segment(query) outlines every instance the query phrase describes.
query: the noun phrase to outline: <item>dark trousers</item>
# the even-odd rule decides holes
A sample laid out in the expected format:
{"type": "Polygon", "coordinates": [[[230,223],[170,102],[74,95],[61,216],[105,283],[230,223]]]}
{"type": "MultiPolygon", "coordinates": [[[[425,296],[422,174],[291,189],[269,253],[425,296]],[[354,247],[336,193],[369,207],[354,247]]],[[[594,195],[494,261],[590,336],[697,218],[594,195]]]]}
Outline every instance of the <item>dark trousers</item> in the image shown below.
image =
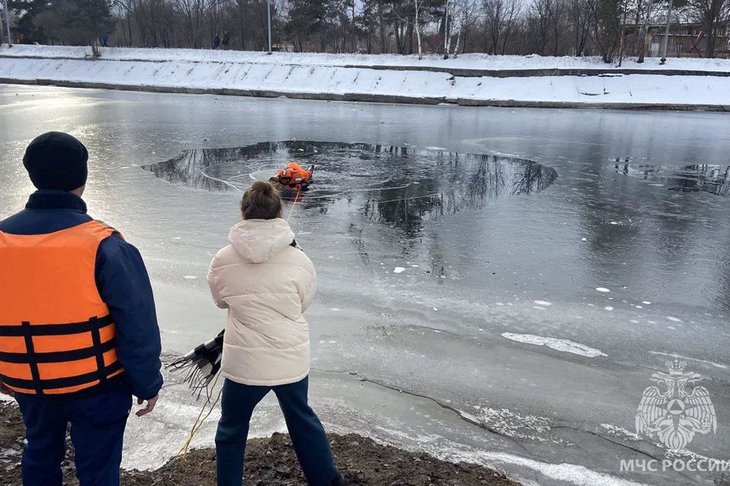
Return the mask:
{"type": "Polygon", "coordinates": [[[249,422],[255,407],[269,391],[273,390],[281,407],[292,442],[300,464],[309,484],[315,486],[331,485],[340,476],[334,464],[328,440],[321,423],[307,402],[308,377],[296,383],[271,387],[242,385],[226,379],[224,384],[222,400],[222,415],[219,422],[215,440],[216,444],[217,472],[218,486],[242,486],[244,456],[249,427],[249,422]]]}
{"type": "Polygon", "coordinates": [[[65,456],[67,423],[71,424],[71,438],[75,451],[76,474],[81,486],[118,486],[120,482],[120,468],[124,430],[133,399],[128,391],[119,386],[82,398],[39,397],[17,394],[16,398],[26,427],[26,443],[22,458],[23,486],[62,486],[61,463],[65,456]]]}

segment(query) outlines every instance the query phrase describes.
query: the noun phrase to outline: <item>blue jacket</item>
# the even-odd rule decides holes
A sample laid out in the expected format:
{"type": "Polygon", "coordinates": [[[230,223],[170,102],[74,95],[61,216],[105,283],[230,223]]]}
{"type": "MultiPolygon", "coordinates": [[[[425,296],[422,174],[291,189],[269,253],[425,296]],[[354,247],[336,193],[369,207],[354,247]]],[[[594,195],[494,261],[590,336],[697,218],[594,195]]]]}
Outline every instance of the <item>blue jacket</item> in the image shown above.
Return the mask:
{"type": "MultiPolygon", "coordinates": [[[[116,233],[101,242],[97,253],[95,271],[96,284],[100,295],[109,308],[116,326],[117,356],[126,371],[124,379],[132,394],[142,399],[148,399],[157,395],[163,383],[160,358],[161,342],[150,281],[139,251],[116,233]]],[[[31,195],[25,209],[0,222],[0,231],[11,234],[46,234],[81,224],[92,220],[82,199],[70,192],[51,190],[40,190],[31,195]]]]}

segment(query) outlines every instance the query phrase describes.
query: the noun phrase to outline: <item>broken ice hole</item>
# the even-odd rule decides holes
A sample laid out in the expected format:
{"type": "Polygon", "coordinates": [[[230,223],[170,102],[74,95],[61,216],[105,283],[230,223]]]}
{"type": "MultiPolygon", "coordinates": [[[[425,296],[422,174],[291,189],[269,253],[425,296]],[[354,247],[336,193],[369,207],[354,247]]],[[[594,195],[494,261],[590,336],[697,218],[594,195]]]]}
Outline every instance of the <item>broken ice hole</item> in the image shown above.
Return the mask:
{"type": "Polygon", "coordinates": [[[334,205],[357,206],[366,220],[383,223],[400,228],[409,233],[417,232],[426,218],[454,214],[465,209],[482,209],[491,199],[536,193],[548,188],[558,176],[554,169],[529,160],[503,156],[451,152],[442,150],[355,143],[291,141],[267,142],[232,148],[201,148],[186,151],[173,159],[141,167],[158,177],[173,184],[210,191],[243,191],[255,180],[267,180],[290,160],[296,160],[303,166],[315,165],[313,182],[309,190],[298,197],[304,209],[315,208],[324,214],[334,205]]]}

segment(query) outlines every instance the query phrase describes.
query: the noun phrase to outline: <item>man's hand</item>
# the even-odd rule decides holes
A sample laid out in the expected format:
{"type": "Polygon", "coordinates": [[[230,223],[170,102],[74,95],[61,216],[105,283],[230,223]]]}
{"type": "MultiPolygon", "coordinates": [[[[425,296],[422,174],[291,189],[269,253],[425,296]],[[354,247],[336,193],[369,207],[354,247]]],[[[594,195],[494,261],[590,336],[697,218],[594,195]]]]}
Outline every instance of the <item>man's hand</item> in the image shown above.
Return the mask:
{"type": "Polygon", "coordinates": [[[0,394],[11,396],[11,397],[15,395],[15,393],[4,384],[5,383],[0,382],[0,394]]]}
{"type": "MultiPolygon", "coordinates": [[[[141,417],[153,411],[158,400],[158,396],[148,399],[145,407],[141,409],[136,412],[136,416],[141,417]]],[[[146,401],[138,397],[137,402],[138,405],[142,405],[146,401]]]]}

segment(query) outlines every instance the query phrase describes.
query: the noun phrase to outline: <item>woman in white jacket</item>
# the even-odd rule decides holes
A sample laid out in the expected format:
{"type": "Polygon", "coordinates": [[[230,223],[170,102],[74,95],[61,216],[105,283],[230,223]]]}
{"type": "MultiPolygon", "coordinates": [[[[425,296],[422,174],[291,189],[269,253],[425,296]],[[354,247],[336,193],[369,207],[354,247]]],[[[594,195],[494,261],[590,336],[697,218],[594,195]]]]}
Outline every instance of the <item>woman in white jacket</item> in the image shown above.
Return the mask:
{"type": "Polygon", "coordinates": [[[217,477],[219,486],[242,485],[243,463],[250,418],[255,407],[271,389],[279,401],[298,459],[310,485],[343,485],[344,480],[335,467],[327,437],[319,420],[307,403],[310,352],[308,326],[302,315],[314,297],[316,286],[316,274],[312,262],[296,245],[293,232],[282,216],[281,200],[277,192],[269,183],[256,181],[244,194],[241,204],[242,220],[232,228],[229,234],[229,245],[219,251],[212,261],[208,275],[208,281],[214,300],[219,307],[229,309],[223,344],[222,373],[225,378],[222,401],[222,413],[216,436],[217,477]]]}

